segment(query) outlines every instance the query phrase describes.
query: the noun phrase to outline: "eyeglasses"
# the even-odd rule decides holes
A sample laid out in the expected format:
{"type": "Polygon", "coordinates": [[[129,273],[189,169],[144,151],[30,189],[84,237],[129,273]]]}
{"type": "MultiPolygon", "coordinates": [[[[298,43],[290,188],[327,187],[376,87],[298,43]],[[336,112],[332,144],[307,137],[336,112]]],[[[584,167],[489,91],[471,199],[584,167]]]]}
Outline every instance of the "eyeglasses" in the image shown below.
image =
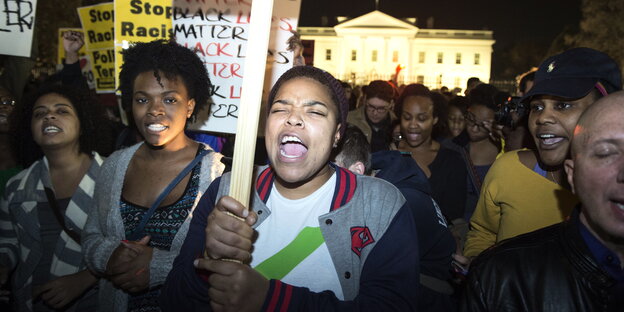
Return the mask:
{"type": "Polygon", "coordinates": [[[17,101],[13,100],[5,99],[7,100],[2,100],[1,99],[0,104],[5,105],[15,106],[16,102],[17,101]]]}
{"type": "Polygon", "coordinates": [[[467,123],[467,127],[471,127],[475,125],[476,125],[480,128],[482,128],[489,131],[487,126],[486,125],[487,123],[490,127],[492,126],[494,122],[489,120],[485,121],[483,121],[477,120],[475,116],[471,113],[466,113],[465,115],[465,119],[467,123]]]}
{"type": "Polygon", "coordinates": [[[381,107],[377,107],[370,104],[366,104],[366,109],[371,112],[380,113],[384,113],[388,111],[388,108],[385,106],[381,107]]]}

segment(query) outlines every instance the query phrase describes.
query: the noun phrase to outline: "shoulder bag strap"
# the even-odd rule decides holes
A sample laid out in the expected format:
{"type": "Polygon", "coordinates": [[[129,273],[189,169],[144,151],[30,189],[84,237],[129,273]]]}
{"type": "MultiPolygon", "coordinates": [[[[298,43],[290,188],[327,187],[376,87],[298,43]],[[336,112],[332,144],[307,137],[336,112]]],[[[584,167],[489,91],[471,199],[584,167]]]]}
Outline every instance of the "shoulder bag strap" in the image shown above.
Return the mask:
{"type": "Polygon", "coordinates": [[[56,199],[53,191],[49,188],[46,187],[44,188],[48,202],[58,222],[62,228],[68,235],[71,238],[79,244],[81,243],[80,235],[74,231],[67,228],[64,221],[64,217],[61,213],[60,208],[56,199]]]}
{"type": "Polygon", "coordinates": [[[202,149],[199,153],[176,177],[163,191],[149,209],[144,215],[140,223],[135,229],[127,238],[129,240],[138,240],[142,238],[143,229],[144,229],[147,223],[155,211],[160,205],[165,198],[173,189],[201,160],[210,150],[202,149]]]}
{"type": "Polygon", "coordinates": [[[477,189],[479,191],[481,190],[482,182],[476,169],[476,167],[473,163],[469,152],[466,148],[462,148],[461,151],[463,155],[468,162],[469,166],[471,170],[467,174],[471,175],[477,189]]]}

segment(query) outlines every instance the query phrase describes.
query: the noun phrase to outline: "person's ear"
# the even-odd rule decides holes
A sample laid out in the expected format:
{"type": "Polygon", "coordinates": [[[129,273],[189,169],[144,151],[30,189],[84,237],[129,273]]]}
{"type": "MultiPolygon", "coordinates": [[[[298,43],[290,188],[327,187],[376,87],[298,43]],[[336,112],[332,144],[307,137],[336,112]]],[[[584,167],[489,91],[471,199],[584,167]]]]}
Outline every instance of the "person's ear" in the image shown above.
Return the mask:
{"type": "Polygon", "coordinates": [[[337,147],[341,137],[340,128],[341,130],[342,125],[340,122],[336,127],[333,144],[332,146],[335,148],[337,147]]]}
{"type": "Polygon", "coordinates": [[[434,117],[433,120],[433,125],[436,125],[439,119],[438,117],[434,117]]]}
{"type": "Polygon", "coordinates": [[[187,103],[187,119],[190,118],[194,110],[195,104],[195,99],[189,99],[187,103]]]}
{"type": "Polygon", "coordinates": [[[574,186],[574,181],[573,177],[574,169],[574,161],[571,159],[566,159],[564,162],[564,168],[567,176],[567,180],[569,184],[571,187],[572,192],[576,194],[574,186]]]}
{"type": "Polygon", "coordinates": [[[351,166],[347,169],[354,173],[361,175],[364,175],[365,173],[365,166],[361,161],[357,161],[351,165],[351,166]]]}

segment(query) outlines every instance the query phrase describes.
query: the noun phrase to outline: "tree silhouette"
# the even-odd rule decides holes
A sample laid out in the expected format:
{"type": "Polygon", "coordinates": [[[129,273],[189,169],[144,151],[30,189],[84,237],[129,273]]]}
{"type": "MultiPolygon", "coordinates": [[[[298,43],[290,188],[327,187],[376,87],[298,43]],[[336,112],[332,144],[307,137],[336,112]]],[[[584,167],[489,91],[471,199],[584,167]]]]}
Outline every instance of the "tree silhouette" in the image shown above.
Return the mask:
{"type": "Polygon", "coordinates": [[[624,1],[618,0],[583,0],[582,7],[582,16],[578,33],[565,35],[565,43],[567,47],[587,47],[596,49],[606,53],[619,63],[621,69],[624,68],[624,37],[624,1]]]}

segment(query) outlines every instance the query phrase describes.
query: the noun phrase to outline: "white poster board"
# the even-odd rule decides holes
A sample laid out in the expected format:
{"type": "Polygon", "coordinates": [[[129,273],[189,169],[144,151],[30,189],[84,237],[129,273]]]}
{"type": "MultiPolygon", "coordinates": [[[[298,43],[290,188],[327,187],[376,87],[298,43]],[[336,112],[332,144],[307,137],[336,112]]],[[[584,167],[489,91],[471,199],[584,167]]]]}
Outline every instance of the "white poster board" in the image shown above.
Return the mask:
{"type": "Polygon", "coordinates": [[[35,23],[35,17],[37,4],[37,0],[0,0],[0,54],[28,57],[31,57],[32,40],[35,23]]]}
{"type": "MultiPolygon", "coordinates": [[[[244,57],[249,53],[267,53],[267,51],[247,51],[246,46],[252,0],[224,0],[220,1],[210,0],[173,0],[173,33],[178,43],[196,51],[206,66],[212,85],[210,114],[205,110],[200,112],[196,122],[190,126],[191,129],[225,133],[235,133],[240,101],[242,80],[244,76],[244,57]]],[[[284,72],[293,66],[293,53],[287,49],[287,41],[292,35],[291,30],[296,30],[301,0],[274,0],[273,19],[271,29],[264,92],[266,98],[271,87],[284,72]]]]}

